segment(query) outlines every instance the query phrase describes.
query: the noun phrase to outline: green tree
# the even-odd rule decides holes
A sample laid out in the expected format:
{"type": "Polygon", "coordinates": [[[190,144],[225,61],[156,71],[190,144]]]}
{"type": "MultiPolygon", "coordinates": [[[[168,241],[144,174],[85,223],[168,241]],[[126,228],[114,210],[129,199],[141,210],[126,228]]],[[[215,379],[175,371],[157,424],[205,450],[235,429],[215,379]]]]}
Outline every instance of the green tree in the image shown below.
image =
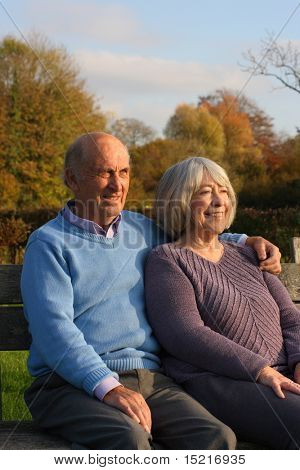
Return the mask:
{"type": "Polygon", "coordinates": [[[165,130],[165,134],[167,138],[172,139],[188,141],[197,144],[198,152],[211,157],[221,158],[224,152],[225,140],[222,125],[218,119],[204,107],[197,107],[193,105],[182,104],[176,107],[175,112],[168,121],[165,130]]]}
{"type": "Polygon", "coordinates": [[[110,132],[118,138],[129,147],[135,146],[139,146],[144,145],[154,140],[155,136],[155,130],[148,126],[141,121],[133,118],[123,118],[115,121],[109,128],[110,132]]]}
{"type": "Polygon", "coordinates": [[[106,121],[94,97],[86,91],[84,82],[79,77],[79,70],[64,48],[52,46],[47,40],[35,35],[31,40],[31,45],[12,37],[5,37],[0,43],[0,171],[5,175],[6,185],[2,191],[6,196],[2,199],[1,208],[16,208],[59,207],[68,193],[61,183],[60,175],[62,168],[64,153],[68,144],[78,135],[88,131],[105,129],[106,121]],[[12,200],[10,188],[11,183],[16,188],[12,200]]]}

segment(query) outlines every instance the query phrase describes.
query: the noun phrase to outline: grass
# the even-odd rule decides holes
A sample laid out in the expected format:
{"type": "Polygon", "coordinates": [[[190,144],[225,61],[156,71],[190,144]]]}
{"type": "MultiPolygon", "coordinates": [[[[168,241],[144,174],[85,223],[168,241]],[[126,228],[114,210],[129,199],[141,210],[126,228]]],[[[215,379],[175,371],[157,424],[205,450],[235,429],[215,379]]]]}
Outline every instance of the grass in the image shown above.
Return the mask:
{"type": "Polygon", "coordinates": [[[28,356],[28,351],[23,351],[19,352],[0,352],[1,389],[2,393],[2,420],[30,420],[31,416],[24,401],[23,396],[24,391],[30,384],[32,380],[27,370],[26,363],[28,356]]]}

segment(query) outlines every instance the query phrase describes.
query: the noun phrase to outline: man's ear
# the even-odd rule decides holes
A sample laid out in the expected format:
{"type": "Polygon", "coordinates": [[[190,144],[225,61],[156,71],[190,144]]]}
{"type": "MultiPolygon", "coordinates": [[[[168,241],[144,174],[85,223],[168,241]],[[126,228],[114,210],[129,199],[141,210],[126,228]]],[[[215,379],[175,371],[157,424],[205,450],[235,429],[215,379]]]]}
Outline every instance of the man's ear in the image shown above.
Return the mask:
{"type": "Polygon", "coordinates": [[[79,187],[77,176],[75,174],[74,170],[71,168],[66,168],[64,171],[64,179],[65,183],[74,193],[79,191],[80,188],[79,187]]]}

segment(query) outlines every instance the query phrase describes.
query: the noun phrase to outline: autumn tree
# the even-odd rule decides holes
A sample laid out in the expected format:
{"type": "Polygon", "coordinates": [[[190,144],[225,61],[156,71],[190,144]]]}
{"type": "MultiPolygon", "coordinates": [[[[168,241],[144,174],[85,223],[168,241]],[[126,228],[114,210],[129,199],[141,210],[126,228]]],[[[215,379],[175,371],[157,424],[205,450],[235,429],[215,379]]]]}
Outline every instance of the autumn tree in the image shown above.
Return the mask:
{"type": "Polygon", "coordinates": [[[154,140],[156,134],[153,128],[145,124],[141,121],[137,119],[131,118],[125,118],[121,119],[118,119],[109,126],[109,131],[123,142],[128,147],[144,145],[154,140]]]}
{"type": "Polygon", "coordinates": [[[272,172],[280,168],[283,162],[283,156],[281,150],[281,139],[274,130],[273,119],[253,101],[244,95],[239,95],[238,99],[241,110],[246,113],[249,119],[254,139],[253,144],[259,148],[261,152],[263,161],[267,171],[272,172]]]}
{"type": "Polygon", "coordinates": [[[279,168],[282,160],[279,151],[280,140],[273,127],[273,119],[264,112],[255,102],[239,92],[230,91],[225,89],[217,90],[214,94],[202,97],[199,97],[199,106],[206,105],[209,107],[210,111],[217,114],[224,125],[224,129],[226,137],[227,146],[226,153],[230,152],[230,146],[234,147],[239,146],[242,152],[249,147],[256,148],[260,152],[256,155],[262,159],[267,169],[279,168]],[[234,124],[235,132],[231,131],[232,124],[234,124]],[[237,126],[240,130],[238,132],[237,126]]]}
{"type": "Polygon", "coordinates": [[[158,182],[167,168],[189,156],[198,154],[198,147],[197,142],[193,141],[170,139],[158,139],[140,147],[134,147],[131,151],[131,164],[132,176],[128,198],[128,207],[132,209],[136,207],[142,208],[146,205],[152,205],[155,192],[158,182]]]}
{"type": "Polygon", "coordinates": [[[239,195],[239,200],[245,205],[249,204],[264,207],[277,207],[299,200],[299,183],[300,141],[298,137],[287,139],[279,138],[274,131],[272,119],[252,101],[239,93],[226,90],[217,90],[214,94],[200,97],[197,105],[180,104],[168,121],[165,129],[166,139],[158,139],[140,147],[134,147],[131,151],[133,177],[127,203],[133,203],[133,209],[151,205],[157,184],[163,173],[169,166],[189,156],[196,155],[208,156],[225,167],[233,184],[239,195]]]}
{"type": "MultiPolygon", "coordinates": [[[[250,116],[247,111],[245,101],[239,95],[224,89],[222,90],[217,90],[214,94],[206,96],[199,96],[198,108],[205,108],[212,114],[219,119],[222,124],[225,137],[225,146],[223,159],[223,163],[226,169],[229,173],[237,191],[252,183],[254,179],[261,180],[265,177],[265,166],[263,161],[262,150],[257,144],[250,116]]],[[[247,101],[248,106],[250,110],[250,102],[247,101]]]]}
{"type": "Polygon", "coordinates": [[[253,134],[248,115],[240,109],[240,105],[238,99],[232,94],[224,90],[216,92],[214,99],[215,100],[203,98],[199,100],[198,107],[199,110],[206,109],[211,114],[217,118],[223,127],[225,138],[225,152],[230,158],[240,153],[240,158],[245,150],[253,145],[253,134]]]}
{"type": "Polygon", "coordinates": [[[64,48],[51,46],[48,41],[40,37],[36,36],[31,38],[31,45],[12,37],[5,37],[0,43],[0,142],[1,208],[25,208],[56,207],[60,206],[67,193],[60,180],[64,153],[68,144],[78,135],[95,129],[100,130],[105,128],[106,121],[93,95],[87,92],[84,82],[79,77],[79,70],[64,48]]]}
{"type": "Polygon", "coordinates": [[[284,139],[275,133],[272,120],[257,104],[244,95],[226,90],[217,90],[214,94],[199,98],[199,107],[204,106],[217,116],[223,124],[226,141],[226,148],[224,156],[224,165],[230,174],[235,187],[238,191],[240,203],[244,205],[254,205],[262,207],[278,207],[286,205],[295,205],[299,200],[300,178],[300,141],[299,136],[284,139]]]}

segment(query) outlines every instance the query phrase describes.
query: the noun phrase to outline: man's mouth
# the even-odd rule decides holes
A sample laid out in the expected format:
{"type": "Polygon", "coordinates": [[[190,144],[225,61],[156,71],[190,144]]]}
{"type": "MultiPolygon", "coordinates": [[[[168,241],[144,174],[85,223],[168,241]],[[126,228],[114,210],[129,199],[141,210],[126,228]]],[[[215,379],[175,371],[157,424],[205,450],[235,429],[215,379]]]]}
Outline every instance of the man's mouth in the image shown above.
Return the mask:
{"type": "Polygon", "coordinates": [[[111,201],[117,201],[122,197],[118,195],[105,195],[104,197],[103,195],[103,199],[111,201]]]}

